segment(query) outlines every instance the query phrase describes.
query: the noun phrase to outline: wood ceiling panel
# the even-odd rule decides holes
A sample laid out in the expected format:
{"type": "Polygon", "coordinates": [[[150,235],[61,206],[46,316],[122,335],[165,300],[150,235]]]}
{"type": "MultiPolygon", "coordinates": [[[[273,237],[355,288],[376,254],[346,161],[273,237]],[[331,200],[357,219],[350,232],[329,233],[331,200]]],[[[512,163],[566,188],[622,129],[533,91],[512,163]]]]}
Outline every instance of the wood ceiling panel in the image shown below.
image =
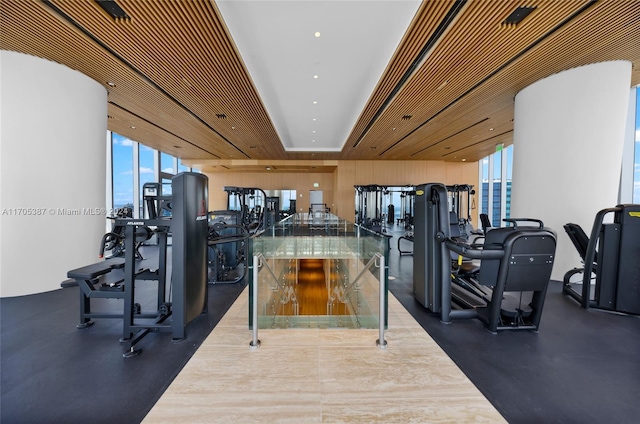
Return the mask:
{"type": "Polygon", "coordinates": [[[487,117],[488,111],[482,116],[469,116],[462,121],[449,121],[456,124],[427,135],[426,139],[414,135],[417,129],[440,114],[472,87],[477,85],[536,41],[548,31],[566,19],[587,2],[583,0],[560,2],[554,1],[538,2],[538,8],[517,27],[507,26],[501,24],[507,16],[521,4],[516,1],[485,1],[469,2],[460,13],[456,21],[421,67],[380,117],[362,142],[362,147],[375,146],[376,158],[402,157],[419,150],[412,146],[405,147],[420,140],[424,146],[435,142],[487,117]],[[409,125],[404,125],[401,118],[406,115],[412,116],[409,125]],[[389,128],[397,128],[392,134],[389,128]]]}
{"type": "MultiPolygon", "coordinates": [[[[2,5],[2,48],[21,52],[49,59],[66,65],[87,75],[105,86],[107,81],[117,81],[116,87],[108,87],[110,107],[114,105],[129,112],[127,116],[135,117],[164,130],[154,132],[155,138],[143,140],[147,145],[167,151],[173,151],[176,144],[176,133],[182,139],[193,145],[200,146],[197,157],[241,157],[238,151],[178,103],[166,96],[159,90],[124,64],[71,24],[51,12],[44,3],[32,1],[24,2],[4,1],[2,5]],[[46,33],[49,37],[40,37],[41,33],[46,33]],[[26,21],[30,25],[23,25],[26,21]]],[[[125,137],[140,140],[140,134],[122,124],[117,128],[125,137]]]]}
{"type": "Polygon", "coordinates": [[[412,65],[423,48],[456,2],[455,0],[447,0],[449,1],[423,2],[413,21],[395,53],[370,99],[361,114],[345,144],[344,152],[349,152],[348,148],[357,143],[371,121],[390,95],[403,76],[412,65]]]}
{"type": "MultiPolygon", "coordinates": [[[[518,92],[531,84],[556,72],[600,61],[625,59],[637,61],[640,56],[640,39],[632,34],[640,34],[640,8],[631,9],[622,2],[603,2],[595,5],[586,13],[577,18],[573,24],[560,30],[508,67],[495,75],[455,104],[435,120],[433,124],[440,122],[464,122],[468,119],[480,119],[483,115],[491,118],[474,128],[478,130],[467,139],[452,140],[450,152],[443,156],[437,148],[424,150],[413,157],[421,159],[478,160],[484,157],[485,153],[494,151],[497,143],[490,128],[494,128],[495,133],[501,133],[513,128],[513,99],[518,92]],[[613,17],[618,17],[619,29],[606,28],[605,23],[610,21],[613,17]],[[568,45],[566,39],[576,40],[568,45]]],[[[424,140],[431,142],[432,121],[418,130],[407,140],[404,152],[397,152],[397,154],[410,154],[411,149],[425,144],[424,140]]],[[[513,140],[499,140],[507,145],[512,144],[513,140]]],[[[639,80],[633,80],[632,84],[638,84],[639,80]]]]}
{"type": "Polygon", "coordinates": [[[92,0],[60,0],[40,1],[2,0],[0,10],[0,47],[49,59],[76,69],[104,85],[108,92],[109,129],[181,158],[200,161],[221,158],[229,168],[254,165],[234,165],[232,159],[315,161],[346,159],[443,160],[477,160],[495,151],[496,143],[512,144],[514,96],[522,89],[540,79],[573,67],[606,60],[632,60],[632,84],[640,84],[640,2],[633,0],[600,1],[574,0],[537,0],[535,10],[518,26],[500,24],[520,3],[515,0],[458,0],[424,1],[353,128],[342,152],[285,152],[213,0],[172,1],[117,0],[119,5],[131,16],[130,20],[114,20],[92,0]],[[427,51],[422,64],[397,92],[398,85],[419,60],[422,51],[427,51]],[[108,80],[116,83],[116,87],[107,87],[108,80]]]}

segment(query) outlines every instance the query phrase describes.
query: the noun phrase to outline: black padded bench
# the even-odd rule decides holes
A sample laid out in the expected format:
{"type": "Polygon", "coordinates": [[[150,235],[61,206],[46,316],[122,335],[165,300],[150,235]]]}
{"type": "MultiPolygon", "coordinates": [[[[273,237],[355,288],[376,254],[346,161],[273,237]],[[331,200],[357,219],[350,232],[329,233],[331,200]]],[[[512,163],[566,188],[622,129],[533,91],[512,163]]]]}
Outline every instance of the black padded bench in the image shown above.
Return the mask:
{"type": "Polygon", "coordinates": [[[92,318],[122,318],[122,314],[91,313],[91,309],[90,298],[124,298],[122,280],[111,283],[100,283],[99,278],[107,274],[116,269],[121,269],[125,267],[125,262],[124,258],[115,258],[106,260],[72,270],[67,273],[68,280],[63,281],[60,286],[64,288],[76,286],[80,287],[79,293],[80,299],[80,323],[76,326],[79,328],[85,328],[93,324],[92,318]]]}
{"type": "MultiPolygon", "coordinates": [[[[125,299],[129,296],[133,309],[133,313],[142,318],[151,318],[156,317],[158,313],[142,313],[140,305],[133,302],[133,289],[126,290],[124,278],[114,281],[105,282],[100,277],[105,276],[114,270],[125,268],[125,258],[113,258],[72,270],[67,273],[68,280],[63,281],[60,286],[67,287],[79,286],[80,306],[80,321],[76,328],[85,328],[93,324],[92,318],[125,318],[124,313],[91,313],[91,299],[98,298],[125,299]]],[[[142,268],[133,274],[133,279],[146,280],[158,280],[158,270],[152,271],[147,268],[142,268]]],[[[158,305],[164,297],[164,289],[158,293],[159,298],[158,305]]]]}
{"type": "MultiPolygon", "coordinates": [[[[99,277],[108,273],[115,269],[123,269],[125,263],[124,259],[110,259],[72,270],[67,273],[67,278],[74,280],[78,284],[88,297],[91,297],[96,289],[95,283],[99,277]],[[86,285],[80,285],[78,281],[83,281],[87,283],[86,285]]],[[[99,290],[108,287],[112,288],[118,286],[122,281],[120,282],[102,285],[97,288],[99,290]]],[[[68,286],[72,284],[69,279],[60,284],[64,285],[68,286]]]]}

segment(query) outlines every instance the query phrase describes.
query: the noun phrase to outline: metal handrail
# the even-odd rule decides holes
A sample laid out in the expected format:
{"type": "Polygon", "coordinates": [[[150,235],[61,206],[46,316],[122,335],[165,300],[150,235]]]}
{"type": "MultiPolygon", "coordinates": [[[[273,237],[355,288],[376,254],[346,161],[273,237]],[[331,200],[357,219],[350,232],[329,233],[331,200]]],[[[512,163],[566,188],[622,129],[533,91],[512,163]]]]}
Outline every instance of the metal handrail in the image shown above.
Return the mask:
{"type": "Polygon", "coordinates": [[[387,343],[384,337],[385,318],[386,314],[385,303],[385,295],[386,291],[385,280],[385,257],[379,253],[375,253],[364,268],[342,294],[345,300],[356,285],[358,281],[364,274],[367,271],[373,266],[379,267],[379,338],[376,342],[377,346],[382,349],[386,349],[387,343]]]}
{"type": "Polygon", "coordinates": [[[379,253],[375,253],[364,268],[358,275],[351,283],[344,292],[343,296],[348,296],[355,286],[359,280],[365,273],[367,271],[373,266],[377,266],[377,259],[385,257],[379,253]]]}
{"type": "Polygon", "coordinates": [[[276,287],[272,287],[270,284],[271,289],[276,288],[279,290],[280,299],[282,304],[286,304],[291,300],[294,306],[294,315],[298,315],[298,303],[297,298],[294,291],[288,290],[283,287],[280,283],[279,279],[275,275],[273,271],[265,260],[264,256],[261,253],[253,257],[255,262],[257,260],[257,268],[259,268],[264,265],[266,269],[272,277],[272,281],[276,282],[276,287]]]}

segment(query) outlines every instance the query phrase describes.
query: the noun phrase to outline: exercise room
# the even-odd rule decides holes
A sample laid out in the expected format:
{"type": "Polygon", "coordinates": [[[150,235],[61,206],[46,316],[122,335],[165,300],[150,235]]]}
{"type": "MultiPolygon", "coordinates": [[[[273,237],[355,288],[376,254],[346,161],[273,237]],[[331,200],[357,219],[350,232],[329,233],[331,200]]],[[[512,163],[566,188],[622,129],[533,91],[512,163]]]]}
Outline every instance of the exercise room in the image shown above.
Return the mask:
{"type": "Polygon", "coordinates": [[[640,97],[640,4],[636,1],[541,0],[525,5],[517,1],[421,0],[270,1],[184,0],[157,2],[138,0],[2,0],[0,10],[0,413],[1,423],[410,423],[632,423],[640,414],[640,97]]]}

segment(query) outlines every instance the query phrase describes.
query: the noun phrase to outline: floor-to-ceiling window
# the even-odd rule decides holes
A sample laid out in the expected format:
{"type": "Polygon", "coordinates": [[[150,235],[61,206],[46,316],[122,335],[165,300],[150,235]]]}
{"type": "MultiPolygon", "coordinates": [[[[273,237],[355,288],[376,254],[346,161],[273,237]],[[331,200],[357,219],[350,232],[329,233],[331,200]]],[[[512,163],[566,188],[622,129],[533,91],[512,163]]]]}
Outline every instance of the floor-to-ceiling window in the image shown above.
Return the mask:
{"type": "Polygon", "coordinates": [[[501,226],[502,219],[510,217],[511,189],[513,154],[513,145],[506,148],[499,146],[495,153],[480,160],[479,174],[480,185],[478,196],[480,200],[480,212],[488,215],[493,227],[501,226]]]}
{"type": "Polygon", "coordinates": [[[171,178],[179,172],[188,172],[193,170],[180,162],[178,158],[156,150],[116,133],[108,132],[107,136],[108,152],[107,158],[109,162],[111,188],[108,192],[110,196],[107,200],[107,206],[114,211],[124,207],[131,207],[134,217],[139,218],[144,217],[144,202],[142,198],[142,186],[148,182],[161,182],[163,186],[163,195],[171,195],[171,178]]]}
{"type": "Polygon", "coordinates": [[[635,130],[634,153],[634,157],[633,198],[633,203],[640,203],[640,85],[636,89],[635,118],[635,130]]]}
{"type": "Polygon", "coordinates": [[[133,209],[134,205],[134,141],[115,133],[111,133],[111,139],[112,163],[107,165],[112,168],[112,197],[113,201],[112,205],[115,210],[125,207],[129,207],[133,209]]]}
{"type": "Polygon", "coordinates": [[[143,187],[145,183],[152,182],[157,182],[159,177],[158,160],[158,154],[156,150],[141,144],[138,144],[139,154],[138,152],[139,164],[138,172],[139,176],[139,185],[138,185],[140,196],[140,203],[138,207],[139,217],[145,217],[144,212],[144,199],[142,199],[143,187]]]}

